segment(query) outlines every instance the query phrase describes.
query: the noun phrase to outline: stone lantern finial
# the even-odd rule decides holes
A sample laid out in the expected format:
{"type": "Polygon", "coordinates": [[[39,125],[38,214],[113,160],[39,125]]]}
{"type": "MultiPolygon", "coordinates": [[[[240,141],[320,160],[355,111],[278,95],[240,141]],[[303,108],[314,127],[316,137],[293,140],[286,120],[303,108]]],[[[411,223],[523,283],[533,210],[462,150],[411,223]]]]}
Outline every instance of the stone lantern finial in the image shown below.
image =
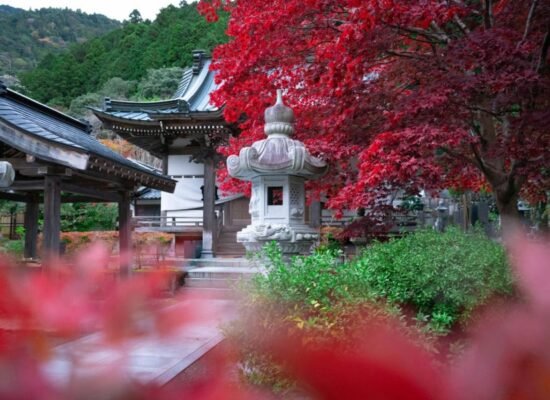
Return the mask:
{"type": "Polygon", "coordinates": [[[267,136],[274,135],[280,135],[291,136],[294,132],[294,125],[295,119],[293,110],[284,104],[282,94],[282,89],[277,89],[277,100],[275,105],[266,109],[264,115],[265,124],[264,131],[267,136]]]}

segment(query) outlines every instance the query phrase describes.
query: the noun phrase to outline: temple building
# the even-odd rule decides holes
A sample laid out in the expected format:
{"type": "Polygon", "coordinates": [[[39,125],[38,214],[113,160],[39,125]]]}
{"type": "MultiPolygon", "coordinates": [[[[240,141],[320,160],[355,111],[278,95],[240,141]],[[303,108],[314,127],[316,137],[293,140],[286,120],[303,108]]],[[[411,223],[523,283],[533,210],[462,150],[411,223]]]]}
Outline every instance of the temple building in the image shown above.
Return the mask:
{"type": "Polygon", "coordinates": [[[215,149],[221,142],[237,132],[237,128],[223,120],[223,109],[213,106],[210,100],[210,93],[216,89],[215,72],[210,70],[211,58],[203,51],[193,51],[193,66],[185,70],[176,91],[170,100],[150,102],[135,102],[105,99],[103,108],[92,110],[107,129],[112,130],[126,140],[163,160],[163,173],[177,181],[174,193],[147,190],[138,201],[136,207],[138,214],[135,219],[137,230],[158,230],[175,234],[176,255],[192,258],[198,257],[207,258],[216,255],[239,256],[245,254],[238,245],[230,246],[235,240],[236,231],[249,224],[248,200],[240,195],[222,198],[216,187],[216,165],[220,161],[215,149]],[[160,213],[153,207],[160,196],[160,213]]]}
{"type": "MultiPolygon", "coordinates": [[[[104,146],[90,135],[91,130],[89,125],[9,89],[0,80],[0,198],[26,203],[25,220],[25,257],[31,259],[37,258],[39,204],[44,203],[44,219],[42,245],[42,256],[56,256],[60,250],[60,211],[62,202],[117,202],[119,207],[119,235],[121,252],[131,249],[131,204],[137,190],[142,187],[169,193],[174,191],[177,182],[161,174],[125,158],[104,146]]],[[[122,265],[124,271],[129,272],[129,265],[122,265]]]]}

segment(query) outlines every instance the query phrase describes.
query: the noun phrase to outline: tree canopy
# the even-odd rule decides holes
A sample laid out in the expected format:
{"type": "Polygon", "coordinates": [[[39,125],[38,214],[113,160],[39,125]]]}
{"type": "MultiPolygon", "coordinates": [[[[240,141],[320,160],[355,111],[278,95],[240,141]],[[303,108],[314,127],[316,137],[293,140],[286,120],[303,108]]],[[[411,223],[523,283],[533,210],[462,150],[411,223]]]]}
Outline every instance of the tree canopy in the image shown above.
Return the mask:
{"type": "Polygon", "coordinates": [[[182,68],[192,63],[192,50],[199,48],[210,50],[216,45],[225,41],[226,16],[216,24],[208,24],[197,12],[196,3],[182,3],[180,7],[169,6],[161,10],[155,21],[139,20],[135,12],[130,16],[131,20],[126,22],[123,27],[84,43],[72,46],[68,51],[58,55],[51,54],[45,57],[35,69],[21,76],[22,83],[32,97],[52,105],[68,107],[73,99],[84,94],[98,92],[110,78],[118,77],[126,81],[139,81],[147,75],[148,70],[172,67],[182,68]]]}
{"type": "Polygon", "coordinates": [[[44,8],[36,10],[25,10],[4,5],[0,5],[0,25],[1,29],[0,42],[0,74],[15,75],[23,71],[27,71],[35,67],[44,56],[51,53],[59,53],[66,49],[72,44],[81,43],[122,26],[119,22],[98,14],[88,14],[78,11],[56,8],[44,8]]]}
{"type": "MultiPolygon", "coordinates": [[[[316,154],[326,159],[331,165],[330,176],[314,187],[329,194],[329,206],[336,208],[374,207],[397,187],[411,192],[449,188],[493,191],[501,215],[515,214],[519,193],[532,199],[546,199],[549,190],[550,144],[548,128],[550,121],[549,95],[550,81],[548,62],[550,5],[548,0],[513,1],[509,0],[276,0],[269,2],[258,0],[237,1],[203,0],[199,7],[207,19],[215,20],[220,9],[230,12],[228,32],[232,40],[216,48],[214,64],[221,85],[214,97],[218,105],[225,104],[225,116],[232,123],[246,115],[241,134],[220,151],[230,155],[262,136],[262,118],[265,107],[273,103],[276,87],[285,89],[287,102],[297,113],[297,136],[316,154]]],[[[224,185],[225,189],[234,189],[238,183],[231,181],[224,185]]]]}

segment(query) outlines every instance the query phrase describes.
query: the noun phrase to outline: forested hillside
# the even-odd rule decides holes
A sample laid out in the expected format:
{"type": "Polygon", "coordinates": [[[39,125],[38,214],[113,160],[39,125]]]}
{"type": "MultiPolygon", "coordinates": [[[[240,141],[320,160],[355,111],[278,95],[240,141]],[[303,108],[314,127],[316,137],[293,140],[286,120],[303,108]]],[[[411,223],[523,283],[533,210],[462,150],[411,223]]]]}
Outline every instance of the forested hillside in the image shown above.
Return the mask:
{"type": "Polygon", "coordinates": [[[73,99],[86,94],[108,94],[113,78],[128,89],[124,97],[152,97],[146,94],[140,96],[138,82],[147,77],[149,70],[172,67],[184,67],[191,64],[191,51],[198,48],[210,50],[216,45],[225,41],[226,19],[222,17],[220,21],[214,24],[206,22],[196,9],[196,3],[187,4],[182,2],[180,7],[170,6],[161,10],[155,21],[144,21],[135,14],[121,28],[81,44],[71,46],[69,51],[59,54],[51,54],[45,57],[35,69],[21,75],[22,84],[30,96],[39,100],[58,107],[69,107],[73,99]]]}
{"type": "Polygon", "coordinates": [[[0,74],[15,75],[34,68],[45,55],[58,53],[74,43],[82,43],[92,38],[96,37],[120,27],[121,23],[98,14],[88,14],[78,11],[73,11],[68,9],[46,8],[29,11],[0,4],[0,74]]]}

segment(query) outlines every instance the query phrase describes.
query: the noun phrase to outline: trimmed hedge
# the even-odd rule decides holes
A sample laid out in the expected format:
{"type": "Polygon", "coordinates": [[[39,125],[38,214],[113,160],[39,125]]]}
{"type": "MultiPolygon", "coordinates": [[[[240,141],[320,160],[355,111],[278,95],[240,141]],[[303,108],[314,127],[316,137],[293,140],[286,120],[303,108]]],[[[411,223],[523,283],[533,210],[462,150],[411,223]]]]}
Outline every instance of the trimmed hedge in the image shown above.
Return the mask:
{"type": "Polygon", "coordinates": [[[489,239],[480,230],[465,234],[457,228],[451,227],[442,233],[431,230],[424,230],[384,243],[376,243],[364,251],[353,263],[367,289],[369,296],[376,298],[382,298],[389,302],[413,307],[418,314],[418,318],[425,321],[438,330],[445,330],[458,321],[466,321],[472,310],[483,304],[492,296],[507,296],[513,293],[513,280],[503,246],[489,239]]]}

